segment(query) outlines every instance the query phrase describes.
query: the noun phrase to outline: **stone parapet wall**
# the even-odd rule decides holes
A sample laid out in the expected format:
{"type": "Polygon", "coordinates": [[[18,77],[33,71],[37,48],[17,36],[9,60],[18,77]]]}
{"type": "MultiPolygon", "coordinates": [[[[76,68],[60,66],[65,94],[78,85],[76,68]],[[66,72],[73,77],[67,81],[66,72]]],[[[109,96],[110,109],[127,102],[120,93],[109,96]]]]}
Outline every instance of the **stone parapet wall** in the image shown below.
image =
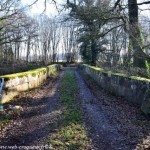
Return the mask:
{"type": "Polygon", "coordinates": [[[33,70],[32,70],[25,72],[13,74],[2,76],[0,76],[0,78],[4,78],[4,87],[2,92],[2,96],[1,103],[4,103],[9,101],[15,96],[19,94],[20,92],[29,90],[37,87],[43,83],[47,78],[48,77],[49,77],[56,74],[58,71],[62,69],[62,66],[57,64],[56,64],[45,67],[33,70]]]}
{"type": "Polygon", "coordinates": [[[80,64],[79,67],[80,70],[82,70],[88,74],[95,80],[96,80],[99,85],[104,89],[114,94],[115,95],[124,97],[129,101],[140,105],[141,106],[141,110],[146,114],[150,114],[150,79],[142,78],[134,76],[128,76],[124,74],[114,73],[110,71],[106,71],[101,68],[99,68],[91,66],[84,64],[80,64]]]}

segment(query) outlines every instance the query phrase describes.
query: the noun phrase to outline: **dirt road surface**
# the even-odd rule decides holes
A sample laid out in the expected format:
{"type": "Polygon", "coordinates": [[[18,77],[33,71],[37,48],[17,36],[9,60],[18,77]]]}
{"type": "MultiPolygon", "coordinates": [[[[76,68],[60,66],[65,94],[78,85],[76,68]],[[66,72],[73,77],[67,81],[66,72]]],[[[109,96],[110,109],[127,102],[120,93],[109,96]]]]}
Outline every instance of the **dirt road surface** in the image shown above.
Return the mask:
{"type": "MultiPolygon", "coordinates": [[[[81,102],[81,109],[83,113],[83,116],[89,137],[92,142],[92,149],[97,150],[129,150],[136,149],[137,144],[141,142],[143,138],[147,139],[149,136],[148,134],[150,130],[149,122],[142,114],[138,113],[139,108],[135,105],[129,103],[123,99],[118,97],[113,96],[106,92],[95,84],[93,80],[83,73],[79,73],[76,68],[70,69],[74,72],[78,85],[78,89],[79,95],[81,102]]],[[[52,78],[48,79],[44,85],[39,88],[26,92],[15,98],[13,102],[15,104],[23,106],[23,112],[17,117],[12,120],[5,128],[0,131],[0,146],[15,146],[13,145],[22,146],[39,146],[50,145],[49,141],[49,137],[52,131],[57,130],[58,125],[61,120],[62,106],[59,100],[59,88],[61,84],[61,80],[66,70],[71,68],[65,68],[60,74],[57,78],[52,78]]],[[[139,150],[143,148],[137,148],[139,150]]]]}

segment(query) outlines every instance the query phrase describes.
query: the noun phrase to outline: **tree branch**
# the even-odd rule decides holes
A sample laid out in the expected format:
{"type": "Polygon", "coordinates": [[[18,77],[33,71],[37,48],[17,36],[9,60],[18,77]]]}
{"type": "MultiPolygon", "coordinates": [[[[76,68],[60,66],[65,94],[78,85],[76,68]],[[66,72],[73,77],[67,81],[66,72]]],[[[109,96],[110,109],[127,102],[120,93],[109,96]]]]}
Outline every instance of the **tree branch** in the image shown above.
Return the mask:
{"type": "Polygon", "coordinates": [[[115,2],[114,8],[115,10],[118,4],[119,4],[121,0],[117,0],[117,2],[115,2]]]}
{"type": "Polygon", "coordinates": [[[124,25],[125,24],[121,24],[119,25],[114,27],[110,29],[106,32],[101,35],[104,36],[114,29],[120,27],[124,25]]]}
{"type": "Polygon", "coordinates": [[[150,1],[145,1],[147,2],[137,3],[137,5],[150,4],[150,1]]]}

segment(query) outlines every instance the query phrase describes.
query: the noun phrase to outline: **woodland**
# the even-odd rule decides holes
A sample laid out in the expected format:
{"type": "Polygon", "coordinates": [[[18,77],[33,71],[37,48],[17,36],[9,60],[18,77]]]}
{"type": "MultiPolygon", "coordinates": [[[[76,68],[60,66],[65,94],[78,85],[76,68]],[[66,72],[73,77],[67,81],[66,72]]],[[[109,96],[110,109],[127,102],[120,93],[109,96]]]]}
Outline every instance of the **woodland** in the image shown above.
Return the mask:
{"type": "Polygon", "coordinates": [[[37,3],[38,0],[34,1],[28,5],[23,5],[21,1],[11,0],[1,0],[0,3],[0,66],[0,75],[4,74],[31,69],[40,66],[60,61],[71,62],[81,61],[88,64],[102,67],[106,69],[133,75],[148,77],[150,76],[149,66],[150,58],[149,54],[150,48],[150,25],[149,14],[143,16],[141,12],[148,11],[150,1],[126,0],[94,0],[68,0],[61,3],[55,0],[43,0],[42,3],[45,7],[41,14],[32,16],[27,13],[30,8],[37,3]],[[58,15],[54,17],[49,16],[45,14],[45,10],[49,9],[45,3],[51,2],[58,12],[58,15]]]}

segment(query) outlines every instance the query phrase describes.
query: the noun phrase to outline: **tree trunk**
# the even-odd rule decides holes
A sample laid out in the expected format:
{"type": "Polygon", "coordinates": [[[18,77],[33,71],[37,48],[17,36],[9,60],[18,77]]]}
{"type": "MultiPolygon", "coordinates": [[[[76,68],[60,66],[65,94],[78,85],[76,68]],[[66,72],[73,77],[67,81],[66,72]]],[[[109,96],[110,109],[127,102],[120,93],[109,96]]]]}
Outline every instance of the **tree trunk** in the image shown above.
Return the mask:
{"type": "Polygon", "coordinates": [[[129,22],[130,34],[129,32],[130,36],[130,39],[132,44],[133,50],[133,65],[136,67],[145,68],[145,59],[140,56],[142,49],[141,50],[142,42],[142,34],[141,34],[138,22],[138,9],[137,0],[128,0],[129,17],[129,22]]]}
{"type": "Polygon", "coordinates": [[[21,54],[19,53],[20,51],[20,43],[18,41],[17,46],[17,58],[19,61],[20,57],[19,55],[21,54]]]}
{"type": "Polygon", "coordinates": [[[92,42],[91,45],[91,52],[92,56],[91,65],[97,66],[96,65],[97,56],[96,47],[96,42],[93,38],[91,41],[92,42]]]}
{"type": "Polygon", "coordinates": [[[27,43],[27,48],[26,59],[27,63],[29,61],[30,49],[30,40],[31,40],[29,35],[27,43]]]}

